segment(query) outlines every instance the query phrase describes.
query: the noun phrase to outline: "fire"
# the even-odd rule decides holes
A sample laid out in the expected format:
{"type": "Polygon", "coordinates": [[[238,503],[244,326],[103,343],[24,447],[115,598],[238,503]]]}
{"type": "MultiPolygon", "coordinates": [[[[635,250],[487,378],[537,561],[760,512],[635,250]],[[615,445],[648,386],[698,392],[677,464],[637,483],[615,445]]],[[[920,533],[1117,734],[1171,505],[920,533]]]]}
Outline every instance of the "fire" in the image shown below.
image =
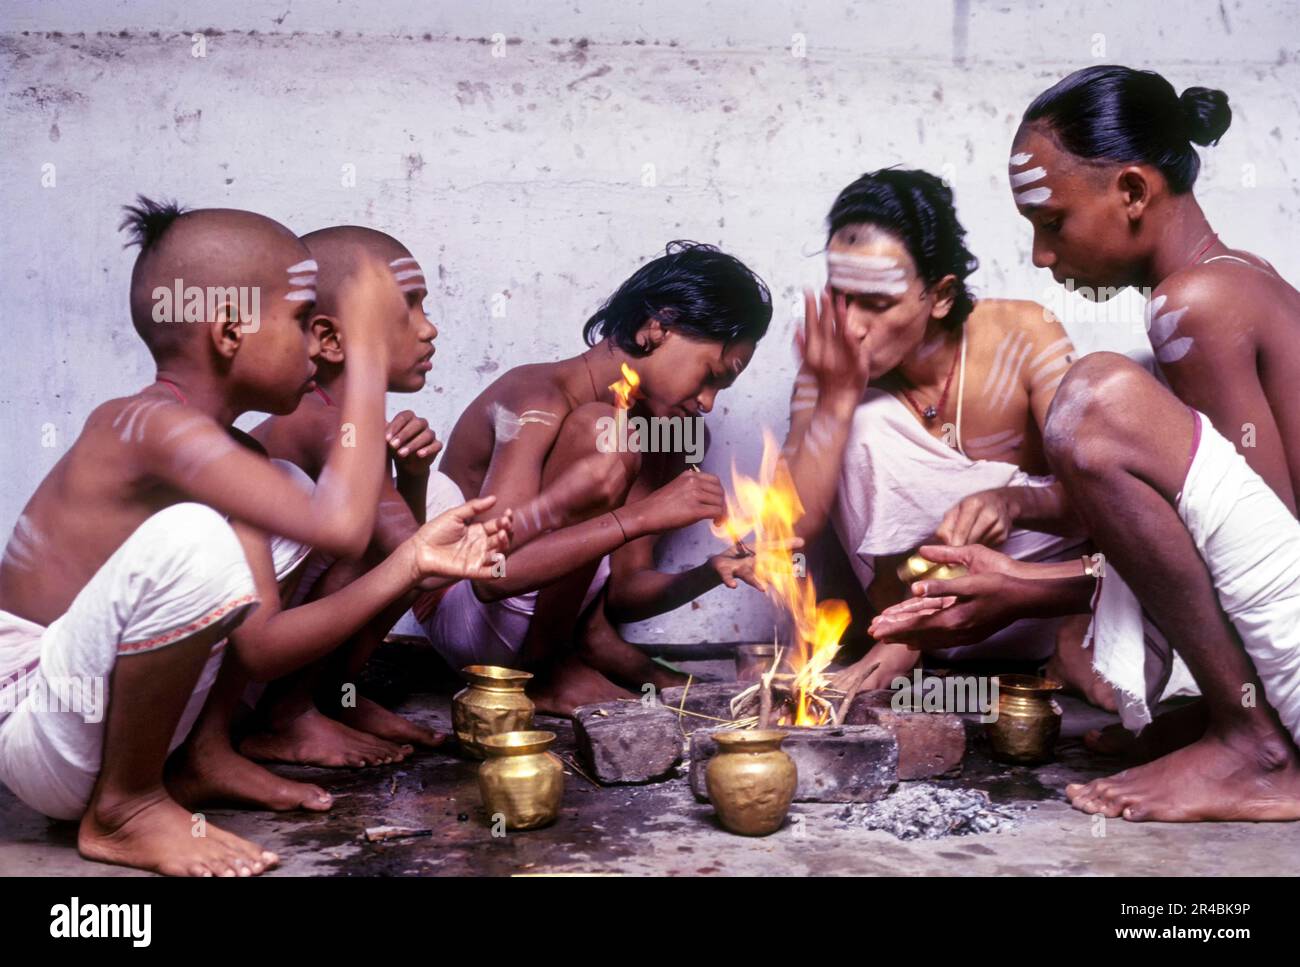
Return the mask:
{"type": "Polygon", "coordinates": [[[615,395],[617,409],[624,410],[630,408],[632,401],[639,396],[640,375],[625,362],[621,364],[622,378],[608,387],[615,395]]]}
{"type": "Polygon", "coordinates": [[[818,601],[813,580],[797,571],[790,547],[795,525],[804,512],[787,465],[773,436],[765,429],[763,455],[759,479],[747,477],[732,467],[733,496],[728,496],[728,517],[712,528],[715,534],[735,543],[754,533],[755,574],[773,603],[791,618],[793,641],[790,650],[796,708],[792,725],[801,726],[822,725],[830,716],[811,707],[810,698],[829,684],[824,672],[838,650],[840,639],[852,621],[849,609],[843,600],[818,601]]]}

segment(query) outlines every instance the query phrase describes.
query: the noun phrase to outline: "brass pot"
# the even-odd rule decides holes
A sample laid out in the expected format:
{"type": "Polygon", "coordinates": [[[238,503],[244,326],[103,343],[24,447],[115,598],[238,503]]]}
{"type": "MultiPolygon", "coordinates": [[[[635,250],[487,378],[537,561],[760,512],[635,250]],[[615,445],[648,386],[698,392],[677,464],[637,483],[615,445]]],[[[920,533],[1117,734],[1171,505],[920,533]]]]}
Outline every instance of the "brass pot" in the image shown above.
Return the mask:
{"type": "Polygon", "coordinates": [[[490,819],[499,814],[504,816],[506,828],[520,830],[538,828],[552,823],[557,816],[563,793],[563,765],[555,755],[547,751],[556,738],[555,733],[543,731],[513,731],[487,737],[481,742],[488,759],[479,767],[478,780],[482,801],[490,819]]]}
{"type": "Polygon", "coordinates": [[[995,679],[998,690],[997,719],[984,725],[995,759],[1021,764],[1043,763],[1052,759],[1061,728],[1062,711],[1052,695],[1063,686],[1056,681],[1029,675],[1000,675],[995,679]]]}
{"type": "Polygon", "coordinates": [[[949,580],[968,575],[968,570],[965,566],[957,564],[941,564],[930,561],[916,552],[907,557],[897,566],[896,573],[904,585],[909,587],[914,582],[925,579],[949,580]]]}
{"type": "Polygon", "coordinates": [[[743,835],[762,836],[776,832],[783,823],[794,795],[797,781],[797,770],[794,761],[780,747],[787,734],[781,730],[752,730],[719,731],[713,735],[718,747],[706,769],[705,777],[708,794],[723,826],[731,832],[743,835]]]}
{"type": "Polygon", "coordinates": [[[483,742],[487,737],[503,733],[532,729],[535,705],[524,693],[524,684],[534,676],[530,673],[497,666],[471,665],[461,670],[469,685],[454,696],[452,704],[453,727],[461,745],[470,755],[482,759],[485,755],[483,742]]]}

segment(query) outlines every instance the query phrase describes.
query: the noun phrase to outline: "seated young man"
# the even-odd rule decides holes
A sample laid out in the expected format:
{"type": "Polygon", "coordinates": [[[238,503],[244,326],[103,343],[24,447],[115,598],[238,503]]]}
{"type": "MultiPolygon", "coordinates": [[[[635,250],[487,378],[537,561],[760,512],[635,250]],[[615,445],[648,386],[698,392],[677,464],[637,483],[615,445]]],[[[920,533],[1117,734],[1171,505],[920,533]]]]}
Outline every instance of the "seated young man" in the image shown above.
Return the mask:
{"type": "Polygon", "coordinates": [[[997,555],[982,555],[971,578],[921,584],[912,611],[892,617],[884,633],[916,643],[937,643],[1030,610],[1092,610],[1091,643],[1095,667],[1115,688],[1124,725],[1143,734],[1139,757],[1153,760],[1105,779],[1066,788],[1072,804],[1084,811],[1135,820],[1292,819],[1300,817],[1300,527],[1293,514],[1300,485],[1300,400],[1291,390],[1300,374],[1300,295],[1258,257],[1230,250],[1218,241],[1191,191],[1200,161],[1193,145],[1217,142],[1231,119],[1224,93],[1195,87],[1180,95],[1158,74],[1105,65],[1075,72],[1030,105],[1013,145],[1010,168],[1015,202],[1034,227],[1034,263],[1104,290],[1136,284],[1153,291],[1147,328],[1160,370],[1173,392],[1127,358],[1105,353],[1086,356],[1069,372],[1048,419],[1048,456],[1105,559],[1095,575],[1081,575],[1079,566],[1010,571],[997,555]],[[1153,721],[1151,708],[1181,675],[1191,679],[1203,699],[1153,721]]]}
{"type": "MultiPolygon", "coordinates": [[[[1060,323],[1036,303],[973,299],[964,282],[975,266],[946,185],[923,171],[887,169],[861,176],[840,193],[828,214],[828,314],[839,299],[845,328],[863,333],[867,385],[837,410],[823,401],[821,381],[805,360],[793,388],[787,453],[806,513],[796,529],[809,538],[831,518],[872,605],[881,611],[907,595],[895,566],[921,543],[997,545],[1018,561],[1065,560],[1080,557],[1086,540],[1068,513],[1060,484],[1049,475],[1040,430],[1061,378],[1073,359],[1073,348],[1060,323]]],[[[1001,657],[1042,661],[1078,652],[1083,626],[1077,619],[1034,618],[941,656],[946,659],[1001,657]]],[[[846,678],[874,667],[863,687],[880,688],[912,669],[920,655],[902,644],[878,640],[846,678]]],[[[1085,674],[1070,682],[1104,704],[1110,696],[1085,674]]]]}
{"type": "Polygon", "coordinates": [[[527,668],[538,674],[533,693],[539,711],[568,714],[578,705],[630,694],[610,679],[638,688],[647,683],[661,687],[681,680],[614,633],[597,598],[604,583],[602,559],[629,542],[724,514],[722,484],[711,474],[684,471],[680,457],[610,444],[609,428],[618,420],[614,389],[627,365],[639,375],[638,397],[625,416],[675,419],[684,431],[746,367],[771,318],[771,302],[766,286],[738,260],[706,244],[672,243],[665,254],[637,270],[585,324],[586,352],[561,361],[520,366],[503,375],[469,405],[451,433],[441,467],[465,495],[492,494],[515,513],[514,543],[506,574],[494,582],[463,582],[451,588],[425,626],[431,639],[453,668],[480,662],[527,668]]]}
{"type": "MultiPolygon", "coordinates": [[[[359,226],[338,226],[312,232],[302,237],[318,265],[316,331],[321,347],[317,363],[316,387],[291,414],[271,417],[251,432],[272,458],[285,459],[318,480],[339,429],[338,411],[346,396],[346,346],[334,319],[349,260],[359,248],[387,266],[404,297],[403,310],[385,321],[390,363],[387,391],[410,394],[423,389],[432,361],[437,330],[423,310],[427,289],[422,267],[405,246],[387,234],[359,226]]],[[[265,729],[245,738],[240,747],[254,759],[333,766],[379,764],[401,758],[413,743],[435,747],[446,737],[393,714],[362,695],[340,705],[344,683],[354,680],[370,654],[410,604],[409,594],[390,605],[347,646],[326,661],[270,688],[259,706],[265,729]]],[[[319,552],[313,554],[289,604],[334,593],[395,550],[427,520],[462,502],[459,493],[441,473],[430,476],[430,465],[442,447],[424,420],[405,410],[388,423],[385,434],[395,475],[386,470],[373,537],[365,559],[340,561],[319,552]]]]}
{"type": "MultiPolygon", "coordinates": [[[[157,379],[138,393],[101,404],[22,511],[0,566],[0,780],[28,805],[55,819],[79,820],[78,849],[87,858],[177,875],[254,875],[277,863],[275,855],[208,823],[197,833],[190,813],[164,784],[164,760],[182,743],[204,704],[232,635],[303,553],[272,554],[267,534],[351,556],[361,552],[372,530],[383,462],[383,375],[389,365],[380,322],[399,295],[385,268],[361,259],[339,312],[356,348],[340,419],[355,426],[355,446],[335,445],[317,487],[309,490],[236,437],[231,423],[246,410],[288,413],[310,389],[316,348],[310,325],[315,267],[305,246],[282,225],[250,212],[217,209],[184,212],[143,199],[126,220],[142,250],[133,269],[130,300],[133,324],[157,363],[157,379]]],[[[460,547],[466,528],[443,546],[407,558],[411,574],[460,547]]],[[[202,799],[208,791],[191,782],[187,791],[202,799]]]]}

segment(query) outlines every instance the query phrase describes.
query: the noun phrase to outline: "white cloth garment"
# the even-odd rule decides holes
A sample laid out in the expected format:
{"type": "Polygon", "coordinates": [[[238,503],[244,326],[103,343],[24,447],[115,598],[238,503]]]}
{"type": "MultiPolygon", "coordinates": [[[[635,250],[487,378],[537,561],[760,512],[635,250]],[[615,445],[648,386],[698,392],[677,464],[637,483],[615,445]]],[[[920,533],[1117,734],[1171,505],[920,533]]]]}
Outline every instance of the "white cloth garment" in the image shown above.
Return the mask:
{"type": "MultiPolygon", "coordinates": [[[[228,521],[209,506],[183,502],[152,515],[116,550],[72,602],[68,611],[47,628],[0,610],[0,781],[31,807],[55,819],[77,819],[82,815],[99,771],[111,673],[118,656],[163,648],[218,622],[227,634],[258,604],[245,554],[228,521]]],[[[226,644],[224,637],[214,645],[174,731],[168,750],[176,749],[189,734],[216,679],[226,644]]],[[[309,546],[277,535],[269,544],[278,581],[283,581],[308,557],[309,546]]],[[[277,459],[272,462],[309,490],[311,479],[295,465],[277,459]]]]}
{"type": "MultiPolygon", "coordinates": [[[[0,633],[7,639],[6,658],[27,657],[22,666],[7,668],[8,684],[0,683],[0,780],[31,807],[52,818],[74,820],[83,814],[100,768],[111,675],[118,657],[163,648],[217,623],[225,632],[236,626],[258,602],[244,553],[228,522],[208,506],[183,502],[152,515],[120,546],[74,599],[67,612],[45,628],[0,611],[0,633]]],[[[170,748],[180,746],[199,713],[219,668],[225,641],[215,644],[173,735],[170,748]]]]}
{"type": "MultiPolygon", "coordinates": [[[[1012,463],[974,459],[928,433],[899,399],[884,390],[870,388],[855,412],[841,468],[833,521],[860,584],[865,588],[875,579],[875,557],[909,552],[931,539],[947,511],[973,493],[1010,486],[1045,487],[1055,483],[1052,476],[1031,476],[1012,463]]],[[[1020,620],[980,644],[934,652],[940,658],[1008,657],[1038,660],[1052,655],[1060,618],[1020,620]]],[[[1045,562],[1065,560],[1082,555],[1087,540],[1079,536],[1066,537],[1017,527],[997,550],[1021,561],[1045,562]]]]}
{"type": "MultiPolygon", "coordinates": [[[[1199,411],[1200,437],[1176,508],[1211,576],[1220,605],[1232,623],[1260,677],[1266,698],[1294,739],[1300,742],[1300,523],[1232,445],[1199,411]]],[[[1094,616],[1084,644],[1092,643],[1094,668],[1116,688],[1123,725],[1137,732],[1152,720],[1152,706],[1161,698],[1197,692],[1187,666],[1178,658],[1114,567],[1108,565],[1094,595],[1094,616]]]]}

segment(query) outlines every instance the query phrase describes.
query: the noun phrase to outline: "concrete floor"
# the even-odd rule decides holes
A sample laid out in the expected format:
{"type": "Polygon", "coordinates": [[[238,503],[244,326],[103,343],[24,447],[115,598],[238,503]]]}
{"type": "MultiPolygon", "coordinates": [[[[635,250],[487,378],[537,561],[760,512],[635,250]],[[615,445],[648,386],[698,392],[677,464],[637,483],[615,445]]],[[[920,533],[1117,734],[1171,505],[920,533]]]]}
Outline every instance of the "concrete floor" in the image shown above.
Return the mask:
{"type": "MultiPolygon", "coordinates": [[[[330,814],[281,814],[221,809],[206,810],[209,820],[278,852],[283,862],[273,875],[305,876],[590,874],[631,875],[990,875],[1293,875],[1300,871],[1300,824],[1135,824],[1108,820],[1100,837],[1092,818],[1068,808],[1062,793],[1066,783],[1115,771],[1089,758],[1076,736],[1112,717],[1066,697],[1063,738],[1057,762],[1038,768],[1001,766],[972,750],[962,777],[943,784],[986,789],[994,802],[1019,804],[1025,809],[1016,829],[928,841],[900,841],[888,833],[852,827],[838,818],[844,806],[794,804],[787,827],[763,840],[733,836],[720,828],[709,805],[695,802],[683,777],[647,786],[599,788],[576,773],[567,776],[561,817],[550,828],[493,838],[478,799],[475,764],[444,753],[421,753],[397,766],[355,772],[289,767],[283,772],[324,785],[340,797],[330,814]],[[433,828],[433,837],[369,844],[357,840],[363,829],[380,824],[433,828]]],[[[139,875],[133,871],[84,862],[75,852],[75,827],[43,819],[0,787],[0,875],[139,875]]],[[[425,724],[449,730],[449,687],[411,697],[399,707],[425,724]]],[[[572,728],[566,720],[539,717],[538,726],[558,732],[557,752],[573,751],[572,728]]],[[[721,663],[698,663],[694,670],[714,673],[728,666],[721,663]]]]}

